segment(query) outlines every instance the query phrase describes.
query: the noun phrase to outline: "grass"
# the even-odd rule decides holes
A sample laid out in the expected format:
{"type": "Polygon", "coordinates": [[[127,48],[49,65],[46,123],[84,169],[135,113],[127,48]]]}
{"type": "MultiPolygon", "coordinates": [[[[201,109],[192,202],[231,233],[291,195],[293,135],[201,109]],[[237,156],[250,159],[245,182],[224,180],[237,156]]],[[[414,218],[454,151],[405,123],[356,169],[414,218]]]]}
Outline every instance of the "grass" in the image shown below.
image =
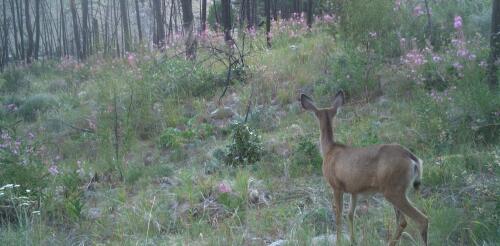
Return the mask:
{"type": "MultiPolygon", "coordinates": [[[[408,80],[403,74],[391,72],[395,64],[389,62],[376,64],[377,73],[370,72],[373,61],[366,60],[366,54],[353,50],[334,39],[328,31],[316,30],[311,33],[288,40],[281,38],[272,50],[257,50],[247,61],[250,75],[248,81],[233,84],[223,102],[240,115],[244,115],[248,100],[253,103],[249,123],[261,135],[264,152],[260,161],[237,167],[228,166],[213,156],[215,150],[225,147],[230,141],[229,128],[211,119],[210,114],[215,108],[221,88],[219,79],[225,72],[221,69],[209,70],[200,65],[186,79],[184,71],[191,71],[193,65],[184,61],[142,60],[137,67],[130,67],[121,60],[100,60],[89,62],[81,70],[59,69],[50,64],[38,64],[35,74],[26,69],[26,78],[30,85],[13,94],[2,94],[2,104],[11,96],[29,95],[35,97],[50,98],[51,106],[37,111],[35,116],[15,127],[17,134],[34,132],[43,144],[36,155],[25,155],[39,158],[45,170],[52,164],[59,166],[59,176],[49,176],[47,196],[39,198],[40,217],[30,216],[30,223],[20,225],[2,220],[0,226],[0,245],[90,244],[123,245],[263,245],[282,239],[293,245],[308,245],[315,236],[334,234],[331,191],[321,176],[320,166],[312,165],[305,166],[294,160],[300,139],[315,144],[320,134],[313,116],[301,111],[296,101],[299,91],[313,95],[321,106],[328,106],[336,90],[342,88],[348,92],[349,101],[337,117],[334,135],[338,141],[355,146],[397,142],[409,147],[424,161],[423,189],[420,194],[410,193],[411,200],[430,217],[429,237],[432,245],[494,245],[499,243],[498,218],[499,171],[500,151],[497,138],[477,138],[476,123],[489,122],[488,115],[498,109],[498,93],[487,90],[480,74],[473,73],[453,82],[457,89],[450,93],[451,102],[438,103],[429,94],[429,90],[408,80]],[[65,177],[77,185],[72,188],[82,193],[82,216],[71,216],[66,208],[71,196],[59,177],[65,177]],[[269,196],[267,203],[254,203],[248,198],[253,189],[269,196]],[[233,191],[221,194],[217,187],[223,182],[229,184],[233,191]],[[119,121],[118,136],[114,132],[115,121],[119,121]],[[61,89],[53,90],[55,81],[61,89]],[[77,179],[69,174],[78,171],[77,179]]],[[[378,195],[360,203],[355,222],[359,245],[383,245],[395,227],[395,217],[392,207],[378,195]]],[[[400,245],[415,245],[420,239],[415,225],[411,222],[400,245]]],[[[347,232],[347,219],[345,215],[343,232],[347,232]]]]}

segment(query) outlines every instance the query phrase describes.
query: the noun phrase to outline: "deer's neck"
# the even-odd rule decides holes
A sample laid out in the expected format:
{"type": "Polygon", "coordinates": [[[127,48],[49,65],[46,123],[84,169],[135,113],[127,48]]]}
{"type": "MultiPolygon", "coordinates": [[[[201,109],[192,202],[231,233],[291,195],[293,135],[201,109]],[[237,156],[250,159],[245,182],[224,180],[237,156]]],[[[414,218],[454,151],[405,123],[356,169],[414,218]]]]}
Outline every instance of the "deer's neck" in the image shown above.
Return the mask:
{"type": "Polygon", "coordinates": [[[328,118],[320,123],[320,143],[321,153],[323,157],[324,158],[327,153],[333,148],[335,144],[333,135],[333,131],[331,119],[328,118]]]}

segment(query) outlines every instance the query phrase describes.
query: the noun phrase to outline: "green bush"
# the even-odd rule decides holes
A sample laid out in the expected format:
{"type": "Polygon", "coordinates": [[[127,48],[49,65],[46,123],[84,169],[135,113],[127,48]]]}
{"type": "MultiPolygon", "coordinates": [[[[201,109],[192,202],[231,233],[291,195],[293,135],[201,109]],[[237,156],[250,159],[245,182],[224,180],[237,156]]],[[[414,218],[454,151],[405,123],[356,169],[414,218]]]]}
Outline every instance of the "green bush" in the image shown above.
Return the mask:
{"type": "Polygon", "coordinates": [[[25,73],[20,70],[12,69],[4,72],[0,78],[0,91],[8,93],[15,93],[23,89],[27,89],[30,85],[29,81],[25,78],[25,73]]]}
{"type": "Polygon", "coordinates": [[[32,121],[36,120],[37,113],[42,113],[56,106],[57,102],[54,96],[47,94],[36,94],[27,98],[23,104],[19,108],[18,113],[27,121],[32,121]]]}
{"type": "Polygon", "coordinates": [[[232,139],[230,144],[226,147],[227,151],[225,159],[225,163],[232,166],[247,164],[252,164],[260,160],[263,153],[263,149],[260,137],[254,130],[248,127],[248,125],[240,123],[237,123],[232,126],[232,139]]]}
{"type": "Polygon", "coordinates": [[[79,176],[75,169],[71,171],[62,173],[58,178],[64,188],[63,193],[63,205],[65,209],[65,213],[67,217],[70,221],[77,222],[82,218],[83,207],[85,204],[84,193],[80,186],[82,185],[83,181],[79,176]]]}
{"type": "Polygon", "coordinates": [[[176,128],[168,127],[170,128],[165,129],[161,135],[159,140],[161,148],[171,148],[175,149],[181,147],[183,141],[182,138],[182,132],[176,128]]]}
{"type": "Polygon", "coordinates": [[[293,175],[303,175],[303,172],[310,173],[314,170],[321,170],[322,162],[322,158],[320,153],[315,143],[314,143],[305,137],[301,137],[296,145],[295,145],[292,157],[292,166],[291,170],[293,175]]]}

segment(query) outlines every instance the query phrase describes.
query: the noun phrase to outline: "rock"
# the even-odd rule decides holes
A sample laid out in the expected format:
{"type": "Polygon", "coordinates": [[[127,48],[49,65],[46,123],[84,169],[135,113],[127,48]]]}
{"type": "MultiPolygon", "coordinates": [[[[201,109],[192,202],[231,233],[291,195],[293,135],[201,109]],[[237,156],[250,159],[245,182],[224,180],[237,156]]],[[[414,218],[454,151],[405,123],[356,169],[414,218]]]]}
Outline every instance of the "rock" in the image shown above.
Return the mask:
{"type": "Polygon", "coordinates": [[[91,208],[88,211],[88,213],[87,217],[92,220],[95,220],[101,218],[102,214],[102,212],[100,208],[91,208]]]}
{"type": "Polygon", "coordinates": [[[300,127],[300,126],[296,124],[293,124],[289,126],[288,129],[291,133],[294,139],[295,138],[305,135],[304,134],[302,127],[300,127]]]}
{"type": "Polygon", "coordinates": [[[255,189],[251,189],[249,192],[249,200],[250,202],[255,204],[259,203],[259,191],[255,189]]]}
{"type": "Polygon", "coordinates": [[[178,185],[179,183],[179,181],[173,178],[167,177],[163,177],[159,179],[159,181],[160,187],[165,188],[167,188],[178,185]]]}
{"type": "MultiPolygon", "coordinates": [[[[336,238],[337,240],[336,234],[331,234],[329,235],[322,235],[315,237],[311,240],[311,246],[334,245],[336,244],[336,238]]],[[[348,236],[344,233],[343,235],[345,240],[348,241],[348,236]]]]}
{"type": "Polygon", "coordinates": [[[218,108],[209,114],[212,119],[219,119],[217,120],[232,118],[235,114],[231,108],[229,107],[221,107],[223,108],[218,108]]]}
{"type": "Polygon", "coordinates": [[[154,154],[150,151],[149,151],[144,155],[143,160],[143,162],[145,166],[148,166],[152,164],[154,160],[154,154]]]}
{"type": "Polygon", "coordinates": [[[289,242],[286,240],[280,240],[276,241],[268,245],[269,246],[283,246],[287,244],[289,242]]]}

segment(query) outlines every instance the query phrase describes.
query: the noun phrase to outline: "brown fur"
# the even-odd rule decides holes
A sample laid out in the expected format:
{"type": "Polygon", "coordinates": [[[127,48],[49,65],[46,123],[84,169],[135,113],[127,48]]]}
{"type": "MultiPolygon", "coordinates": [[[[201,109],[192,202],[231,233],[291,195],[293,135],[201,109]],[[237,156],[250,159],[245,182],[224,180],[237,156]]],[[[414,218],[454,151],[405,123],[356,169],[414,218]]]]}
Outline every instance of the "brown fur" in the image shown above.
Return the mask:
{"type": "Polygon", "coordinates": [[[349,222],[351,242],[354,243],[354,214],[358,194],[369,193],[381,193],[388,201],[392,203],[396,212],[396,218],[399,226],[390,245],[395,245],[407,225],[404,214],[413,219],[418,225],[425,245],[427,245],[428,218],[412,205],[408,200],[406,192],[411,185],[418,187],[422,173],[422,161],[401,145],[395,144],[384,144],[358,148],[346,146],[335,142],[333,136],[332,120],[336,114],[338,109],[344,103],[344,94],[341,90],[335,97],[332,108],[317,108],[312,99],[305,95],[301,95],[300,101],[303,108],[314,113],[319,122],[320,130],[320,142],[323,159],[323,175],[334,191],[334,198],[337,228],[337,243],[340,243],[342,206],[343,193],[351,193],[351,204],[349,214],[349,222]]]}

